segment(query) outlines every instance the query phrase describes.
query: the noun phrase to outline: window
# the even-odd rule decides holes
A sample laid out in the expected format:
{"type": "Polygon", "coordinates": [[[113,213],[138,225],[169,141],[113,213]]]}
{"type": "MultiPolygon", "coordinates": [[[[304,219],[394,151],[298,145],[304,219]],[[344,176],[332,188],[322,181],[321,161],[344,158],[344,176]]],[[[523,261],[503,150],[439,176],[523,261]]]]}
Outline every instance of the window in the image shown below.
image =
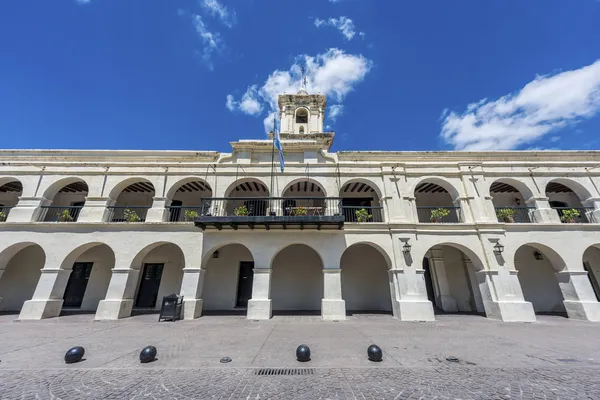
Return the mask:
{"type": "Polygon", "coordinates": [[[301,108],[297,110],[296,115],[296,123],[308,123],[308,113],[307,109],[303,108],[301,108]]]}
{"type": "Polygon", "coordinates": [[[300,134],[304,134],[305,132],[304,127],[302,126],[300,126],[299,131],[300,134]]]}

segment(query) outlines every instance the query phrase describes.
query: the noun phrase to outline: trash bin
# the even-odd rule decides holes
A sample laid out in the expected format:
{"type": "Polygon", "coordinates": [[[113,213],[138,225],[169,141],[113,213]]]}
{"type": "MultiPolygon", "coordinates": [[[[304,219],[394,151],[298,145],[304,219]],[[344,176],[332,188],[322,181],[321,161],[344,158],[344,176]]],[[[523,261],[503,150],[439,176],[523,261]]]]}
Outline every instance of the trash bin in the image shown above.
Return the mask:
{"type": "Polygon", "coordinates": [[[162,320],[166,320],[175,321],[180,319],[181,311],[182,307],[183,297],[176,294],[172,294],[164,297],[163,298],[161,309],[159,317],[159,322],[162,320]]]}

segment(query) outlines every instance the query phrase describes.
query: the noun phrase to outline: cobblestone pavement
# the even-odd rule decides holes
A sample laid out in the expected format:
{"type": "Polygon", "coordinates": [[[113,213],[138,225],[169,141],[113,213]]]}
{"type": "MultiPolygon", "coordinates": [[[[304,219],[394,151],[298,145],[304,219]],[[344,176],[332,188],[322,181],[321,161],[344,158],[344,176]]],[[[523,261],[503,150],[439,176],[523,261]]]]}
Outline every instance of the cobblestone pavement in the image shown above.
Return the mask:
{"type": "Polygon", "coordinates": [[[139,399],[143,398],[174,399],[600,399],[600,324],[571,320],[559,317],[540,317],[539,322],[531,324],[514,324],[498,322],[475,316],[438,316],[438,321],[430,323],[406,323],[384,316],[361,316],[338,322],[326,322],[314,317],[277,317],[269,321],[249,321],[241,317],[205,317],[195,321],[156,323],[156,315],[145,315],[112,322],[92,322],[90,315],[77,315],[36,322],[14,322],[14,316],[0,316],[0,399],[139,399]],[[75,344],[86,347],[85,361],[67,366],[63,360],[64,351],[75,344]],[[157,361],[140,365],[138,358],[140,348],[153,343],[158,349],[157,361]],[[295,347],[301,343],[309,344],[313,358],[308,364],[295,361],[295,347]],[[376,342],[384,351],[384,361],[379,363],[368,362],[365,348],[376,342]],[[259,375],[260,370],[267,368],[283,370],[287,375],[259,375]],[[445,361],[447,355],[459,357],[459,364],[445,361]],[[232,363],[222,364],[218,361],[224,356],[232,357],[232,363]]]}

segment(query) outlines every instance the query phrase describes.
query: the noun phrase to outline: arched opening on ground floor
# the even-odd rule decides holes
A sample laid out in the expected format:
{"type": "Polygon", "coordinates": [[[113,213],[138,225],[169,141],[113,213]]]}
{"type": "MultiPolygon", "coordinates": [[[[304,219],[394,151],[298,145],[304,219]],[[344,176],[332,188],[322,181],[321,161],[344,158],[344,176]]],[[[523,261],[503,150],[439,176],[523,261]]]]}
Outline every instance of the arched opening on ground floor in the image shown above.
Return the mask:
{"type": "Polygon", "coordinates": [[[584,253],[583,258],[583,264],[584,270],[588,273],[588,277],[592,286],[595,295],[597,300],[600,301],[600,244],[589,247],[584,253]]]}
{"type": "Polygon", "coordinates": [[[389,278],[388,274],[389,264],[379,250],[369,244],[361,243],[350,246],[343,254],[340,263],[341,271],[342,297],[345,303],[348,316],[357,313],[392,313],[392,308],[389,278]]]}
{"type": "Polygon", "coordinates": [[[162,298],[167,295],[179,293],[183,276],[183,269],[185,265],[184,255],[181,249],[177,245],[170,243],[165,243],[159,245],[151,250],[131,267],[139,270],[139,276],[134,298],[133,309],[137,312],[160,310],[162,303],[162,298]]]}
{"type": "Polygon", "coordinates": [[[532,303],[535,313],[543,314],[556,314],[565,315],[566,311],[563,302],[564,298],[557,279],[555,273],[563,269],[564,263],[560,257],[551,249],[545,246],[539,245],[523,245],[516,252],[514,261],[525,300],[532,303]]]}
{"type": "Polygon", "coordinates": [[[295,313],[320,314],[321,304],[323,297],[323,264],[321,258],[317,252],[309,246],[301,244],[294,244],[283,249],[275,256],[272,262],[271,292],[272,306],[273,313],[295,313]]]}
{"type": "Polygon", "coordinates": [[[433,303],[436,312],[451,313],[484,313],[485,311],[477,277],[475,273],[474,262],[479,263],[479,260],[473,260],[462,250],[451,245],[440,245],[430,248],[422,262],[426,287],[429,300],[433,303]]]}
{"type": "Polygon", "coordinates": [[[0,312],[5,313],[19,313],[24,303],[32,298],[41,274],[40,270],[44,267],[46,257],[44,251],[39,245],[32,243],[20,243],[11,246],[0,253],[0,312]]]}
{"type": "Polygon", "coordinates": [[[252,296],[254,260],[250,250],[242,244],[229,244],[215,250],[209,254],[205,264],[205,270],[202,299],[204,312],[208,314],[233,313],[239,310],[242,314],[252,296]]]}
{"type": "Polygon", "coordinates": [[[95,244],[92,248],[82,249],[83,253],[72,260],[66,257],[64,268],[72,269],[64,289],[62,311],[66,313],[75,311],[92,312],[96,310],[100,301],[104,299],[106,295],[115,263],[115,255],[111,248],[105,244],[95,244]]]}

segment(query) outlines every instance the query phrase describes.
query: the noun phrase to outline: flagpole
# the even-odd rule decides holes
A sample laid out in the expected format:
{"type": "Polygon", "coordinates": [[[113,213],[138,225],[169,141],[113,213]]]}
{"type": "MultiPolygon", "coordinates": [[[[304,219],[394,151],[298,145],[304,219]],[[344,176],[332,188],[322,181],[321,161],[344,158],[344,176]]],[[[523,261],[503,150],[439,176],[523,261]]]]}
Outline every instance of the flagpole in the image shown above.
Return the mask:
{"type": "Polygon", "coordinates": [[[273,213],[272,204],[273,192],[274,170],[274,164],[275,142],[276,121],[276,117],[274,113],[273,122],[273,127],[272,148],[271,169],[271,175],[270,192],[270,196],[269,205],[270,213],[273,213]]]}

